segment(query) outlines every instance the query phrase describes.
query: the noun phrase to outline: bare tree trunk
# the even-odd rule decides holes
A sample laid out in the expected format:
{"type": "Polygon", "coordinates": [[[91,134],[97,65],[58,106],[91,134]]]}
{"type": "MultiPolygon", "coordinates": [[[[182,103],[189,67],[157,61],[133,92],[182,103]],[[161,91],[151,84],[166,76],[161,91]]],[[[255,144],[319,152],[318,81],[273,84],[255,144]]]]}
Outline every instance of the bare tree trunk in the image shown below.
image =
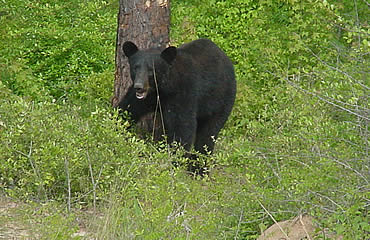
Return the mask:
{"type": "MultiPolygon", "coordinates": [[[[123,52],[122,46],[125,41],[132,41],[140,48],[160,47],[164,48],[168,46],[169,42],[170,10],[170,0],[120,0],[119,8],[116,47],[116,67],[114,89],[114,95],[112,101],[112,106],[117,107],[119,103],[125,96],[132,83],[129,73],[128,61],[123,52]]],[[[153,127],[160,128],[157,124],[153,123],[154,112],[143,118],[138,125],[146,131],[152,132],[153,127]]]]}
{"type": "Polygon", "coordinates": [[[126,41],[133,41],[139,48],[162,47],[167,47],[169,43],[169,35],[170,13],[169,0],[120,0],[118,19],[117,37],[116,44],[116,68],[114,90],[114,96],[112,100],[113,107],[117,107],[119,103],[125,95],[132,82],[129,76],[129,68],[127,58],[123,55],[122,44],[126,41]]]}

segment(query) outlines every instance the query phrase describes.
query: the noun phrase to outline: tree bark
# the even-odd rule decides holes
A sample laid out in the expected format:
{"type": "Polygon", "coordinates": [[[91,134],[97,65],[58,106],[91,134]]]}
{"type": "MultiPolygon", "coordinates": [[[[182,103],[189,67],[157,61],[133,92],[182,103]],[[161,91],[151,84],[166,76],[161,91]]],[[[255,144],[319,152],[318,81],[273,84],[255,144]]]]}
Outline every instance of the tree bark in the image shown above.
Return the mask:
{"type": "MultiPolygon", "coordinates": [[[[125,41],[132,41],[141,49],[156,47],[164,48],[169,45],[170,10],[170,0],[119,0],[119,9],[116,45],[116,54],[115,58],[116,62],[116,67],[114,87],[114,95],[112,99],[112,105],[114,108],[118,107],[119,102],[124,98],[129,88],[132,84],[132,81],[130,77],[128,61],[123,52],[122,46],[125,41]]],[[[158,118],[154,123],[154,113],[150,113],[142,118],[138,124],[140,129],[153,134],[153,138],[157,138],[161,134],[159,129],[161,129],[158,118]]]]}
{"type": "Polygon", "coordinates": [[[169,0],[120,0],[119,8],[116,47],[116,67],[114,89],[114,96],[112,100],[112,106],[117,107],[119,102],[123,99],[132,83],[129,74],[129,70],[128,61],[123,52],[122,46],[125,41],[132,41],[141,49],[145,48],[158,47],[164,48],[168,46],[169,42],[170,9],[169,0]]]}

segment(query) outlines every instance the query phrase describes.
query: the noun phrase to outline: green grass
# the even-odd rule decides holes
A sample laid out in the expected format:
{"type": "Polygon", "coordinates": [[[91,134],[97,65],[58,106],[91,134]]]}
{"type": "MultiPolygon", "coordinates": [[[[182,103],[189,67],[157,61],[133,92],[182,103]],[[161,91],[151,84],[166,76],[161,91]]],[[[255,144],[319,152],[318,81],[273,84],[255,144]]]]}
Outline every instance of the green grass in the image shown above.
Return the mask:
{"type": "Polygon", "coordinates": [[[182,169],[173,169],[171,161],[181,159],[181,152],[168,152],[165,143],[154,143],[141,139],[125,120],[110,107],[109,100],[113,94],[115,36],[118,6],[116,1],[15,1],[0,1],[0,184],[1,202],[8,206],[5,213],[0,209],[0,226],[0,236],[19,237],[12,229],[25,229],[25,234],[36,239],[175,239],[256,239],[260,232],[276,221],[289,219],[302,213],[313,214],[320,229],[326,228],[348,239],[369,239],[368,209],[369,205],[368,74],[365,70],[369,63],[366,17],[367,8],[362,1],[355,7],[352,1],[312,3],[261,1],[171,1],[172,20],[171,39],[176,45],[201,37],[209,37],[225,50],[235,63],[238,85],[237,99],[231,116],[217,141],[215,154],[210,157],[211,176],[203,179],[192,178],[182,169]]]}

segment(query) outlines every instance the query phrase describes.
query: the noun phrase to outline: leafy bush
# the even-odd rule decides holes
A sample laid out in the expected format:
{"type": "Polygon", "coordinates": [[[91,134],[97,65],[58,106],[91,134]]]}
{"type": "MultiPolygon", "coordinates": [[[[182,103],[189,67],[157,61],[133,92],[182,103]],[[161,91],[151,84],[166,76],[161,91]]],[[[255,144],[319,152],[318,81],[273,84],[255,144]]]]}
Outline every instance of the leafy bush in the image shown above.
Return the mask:
{"type": "MultiPolygon", "coordinates": [[[[6,91],[2,84],[1,111],[2,134],[1,138],[2,146],[1,150],[3,159],[0,169],[0,173],[2,185],[6,187],[12,187],[19,194],[33,198],[44,199],[54,198],[59,199],[66,196],[66,186],[70,184],[68,192],[77,198],[83,196],[85,191],[90,192],[91,178],[95,177],[96,184],[103,189],[110,184],[119,169],[132,161],[135,157],[130,154],[136,154],[124,147],[127,142],[142,144],[142,141],[135,140],[124,128],[125,124],[116,116],[104,109],[97,106],[93,109],[65,103],[56,104],[48,102],[30,102],[13,96],[6,91]],[[12,112],[8,107],[12,105],[12,112]],[[105,178],[100,179],[101,175],[105,178]]],[[[141,149],[138,145],[137,150],[141,149]]]]}

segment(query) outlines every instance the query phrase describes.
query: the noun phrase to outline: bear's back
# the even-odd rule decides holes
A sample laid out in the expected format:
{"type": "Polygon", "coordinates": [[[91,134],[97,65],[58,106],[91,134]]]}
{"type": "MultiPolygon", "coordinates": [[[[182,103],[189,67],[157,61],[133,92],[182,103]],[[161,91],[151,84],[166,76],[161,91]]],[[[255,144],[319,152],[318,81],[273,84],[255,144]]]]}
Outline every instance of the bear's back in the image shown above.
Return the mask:
{"type": "Polygon", "coordinates": [[[178,48],[178,49],[181,55],[181,53],[192,55],[191,56],[198,61],[202,62],[204,61],[208,61],[215,58],[224,60],[229,61],[231,62],[224,52],[214,43],[211,40],[207,39],[199,39],[193,41],[189,43],[184,44],[178,48]]]}
{"type": "Polygon", "coordinates": [[[235,70],[231,61],[225,53],[214,43],[208,39],[199,39],[193,41],[189,43],[184,44],[178,48],[178,57],[180,62],[188,67],[193,66],[193,70],[197,71],[198,66],[200,71],[205,72],[219,74],[223,72],[229,72],[232,76],[235,70]]]}

